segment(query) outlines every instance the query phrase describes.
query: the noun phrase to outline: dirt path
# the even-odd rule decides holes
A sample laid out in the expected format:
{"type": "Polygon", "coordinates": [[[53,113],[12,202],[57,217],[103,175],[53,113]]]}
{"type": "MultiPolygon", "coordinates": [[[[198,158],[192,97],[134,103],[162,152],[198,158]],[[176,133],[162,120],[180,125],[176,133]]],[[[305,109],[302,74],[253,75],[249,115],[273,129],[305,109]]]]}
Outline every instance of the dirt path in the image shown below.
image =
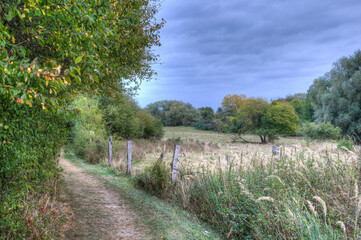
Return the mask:
{"type": "Polygon", "coordinates": [[[138,223],[138,218],[136,214],[125,205],[125,200],[121,198],[120,194],[104,186],[104,180],[92,176],[84,172],[83,169],[75,166],[61,155],[60,160],[60,164],[64,169],[64,174],[66,189],[66,194],[65,199],[70,205],[72,215],[70,223],[64,232],[63,239],[85,239],[87,240],[96,239],[152,239],[148,236],[146,227],[142,226],[138,223]]]}

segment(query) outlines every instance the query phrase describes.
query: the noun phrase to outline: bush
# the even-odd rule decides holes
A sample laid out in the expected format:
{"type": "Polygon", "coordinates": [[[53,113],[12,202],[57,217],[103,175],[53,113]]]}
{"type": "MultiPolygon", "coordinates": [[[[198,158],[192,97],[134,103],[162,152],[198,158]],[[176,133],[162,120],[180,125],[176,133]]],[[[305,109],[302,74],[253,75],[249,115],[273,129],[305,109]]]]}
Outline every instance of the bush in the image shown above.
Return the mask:
{"type": "Polygon", "coordinates": [[[353,141],[352,141],[348,139],[342,139],[342,140],[338,142],[337,148],[339,149],[352,151],[354,150],[354,146],[353,141]]]}
{"type": "Polygon", "coordinates": [[[308,122],[303,124],[299,128],[297,132],[299,135],[313,139],[325,140],[326,139],[337,139],[339,138],[341,133],[341,129],[339,127],[335,127],[330,123],[319,123],[317,124],[312,122],[308,122]]]}
{"type": "Polygon", "coordinates": [[[143,173],[136,176],[136,181],[138,185],[138,186],[143,187],[142,188],[152,192],[159,196],[164,197],[167,195],[170,181],[170,168],[167,168],[162,158],[160,158],[150,167],[145,169],[143,173]]]}
{"type": "Polygon", "coordinates": [[[100,107],[102,111],[106,124],[106,128],[109,134],[122,138],[130,139],[131,138],[160,138],[164,135],[163,124],[149,113],[142,109],[141,110],[134,101],[134,100],[127,96],[124,96],[113,99],[104,97],[100,98],[100,107]]]}
{"type": "Polygon", "coordinates": [[[193,127],[199,130],[207,130],[216,131],[217,129],[216,125],[213,121],[209,120],[201,120],[197,122],[193,124],[192,123],[192,127],[193,127]]]}
{"type": "Polygon", "coordinates": [[[68,133],[67,116],[60,113],[54,113],[51,111],[45,111],[39,106],[34,106],[30,108],[26,105],[19,104],[3,99],[0,94],[0,188],[1,192],[0,197],[0,239],[18,239],[51,238],[54,234],[54,229],[58,228],[62,221],[63,214],[58,210],[61,206],[56,200],[58,199],[59,179],[60,169],[57,164],[57,160],[61,148],[65,142],[68,133]]]}
{"type": "Polygon", "coordinates": [[[73,103],[73,107],[78,108],[78,113],[76,117],[74,126],[73,131],[73,146],[76,154],[89,162],[94,163],[99,163],[106,156],[107,142],[107,134],[105,128],[105,123],[103,119],[103,115],[101,111],[98,106],[98,99],[84,96],[79,96],[73,103]]]}
{"type": "Polygon", "coordinates": [[[161,138],[164,133],[162,123],[156,119],[149,113],[139,108],[131,99],[126,97],[119,99],[113,99],[104,97],[100,98],[95,96],[79,96],[73,103],[73,107],[79,110],[74,122],[74,126],[72,134],[74,151],[78,156],[92,163],[98,163],[107,156],[108,137],[112,135],[114,139],[149,138],[161,138]]]}

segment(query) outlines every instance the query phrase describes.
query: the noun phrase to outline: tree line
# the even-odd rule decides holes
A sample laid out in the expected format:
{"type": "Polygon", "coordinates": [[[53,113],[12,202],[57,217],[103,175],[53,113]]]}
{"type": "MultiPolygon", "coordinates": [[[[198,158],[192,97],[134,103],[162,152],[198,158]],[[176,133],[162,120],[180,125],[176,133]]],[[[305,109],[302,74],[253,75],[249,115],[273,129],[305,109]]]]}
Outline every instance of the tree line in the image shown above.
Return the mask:
{"type": "Polygon", "coordinates": [[[335,62],[331,70],[315,80],[306,93],[298,93],[270,101],[260,98],[248,97],[242,94],[230,94],[224,97],[221,105],[216,112],[210,107],[194,108],[191,104],[178,101],[160,101],[147,105],[146,110],[161,121],[166,126],[192,126],[198,129],[237,133],[241,139],[246,140],[242,137],[246,134],[255,134],[259,136],[262,143],[266,143],[283,134],[293,135],[297,134],[316,139],[337,138],[341,135],[351,137],[354,142],[360,142],[361,134],[361,51],[357,50],[354,54],[348,57],[344,57],[335,62]]]}

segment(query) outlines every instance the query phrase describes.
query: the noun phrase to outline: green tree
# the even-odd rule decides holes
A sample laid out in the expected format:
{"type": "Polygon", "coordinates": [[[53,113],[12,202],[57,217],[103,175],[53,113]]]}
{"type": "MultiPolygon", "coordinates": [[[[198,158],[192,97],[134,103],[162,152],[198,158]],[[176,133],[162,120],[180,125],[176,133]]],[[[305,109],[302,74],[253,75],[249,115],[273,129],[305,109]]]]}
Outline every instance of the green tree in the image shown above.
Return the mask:
{"type": "Polygon", "coordinates": [[[197,109],[201,116],[202,120],[205,120],[212,121],[214,117],[214,110],[210,107],[202,107],[197,109]]]}
{"type": "Polygon", "coordinates": [[[82,1],[62,0],[7,0],[0,3],[0,73],[0,94],[5,95],[9,99],[14,99],[21,103],[25,103],[30,107],[35,104],[41,105],[43,109],[55,109],[65,104],[71,95],[90,91],[110,94],[122,90],[131,82],[138,84],[142,80],[152,77],[153,73],[151,65],[157,58],[149,48],[159,44],[158,30],[162,27],[163,23],[155,23],[154,18],[157,9],[150,1],[142,0],[127,1],[87,0],[82,1]]]}
{"type": "Polygon", "coordinates": [[[296,134],[298,117],[294,110],[293,106],[286,102],[281,101],[277,101],[271,104],[264,100],[259,98],[248,98],[239,108],[237,114],[232,120],[233,124],[231,128],[233,132],[237,133],[242,140],[247,141],[241,136],[248,133],[259,135],[262,143],[266,143],[274,139],[277,135],[284,134],[296,134]]]}
{"type": "Polygon", "coordinates": [[[314,80],[314,82],[308,91],[308,96],[315,108],[315,122],[329,122],[341,128],[343,133],[355,137],[355,140],[360,141],[361,137],[361,51],[359,50],[349,57],[344,57],[334,63],[332,69],[322,77],[314,80]]]}
{"type": "Polygon", "coordinates": [[[198,111],[190,104],[179,101],[171,101],[163,100],[165,101],[160,101],[147,105],[146,110],[152,114],[155,117],[161,120],[164,126],[189,126],[201,119],[198,111]]]}

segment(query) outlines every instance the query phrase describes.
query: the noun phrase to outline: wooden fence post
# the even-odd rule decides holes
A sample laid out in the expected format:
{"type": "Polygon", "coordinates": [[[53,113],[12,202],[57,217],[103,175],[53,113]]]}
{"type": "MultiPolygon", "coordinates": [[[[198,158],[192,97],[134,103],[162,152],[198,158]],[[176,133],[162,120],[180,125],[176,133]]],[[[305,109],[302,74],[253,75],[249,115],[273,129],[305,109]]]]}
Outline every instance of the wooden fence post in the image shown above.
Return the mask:
{"type": "Polygon", "coordinates": [[[131,141],[128,141],[128,150],[127,159],[128,157],[127,161],[128,159],[127,168],[127,174],[130,175],[131,175],[131,171],[132,155],[132,146],[131,141]]]}
{"type": "Polygon", "coordinates": [[[175,146],[174,158],[173,156],[172,172],[172,182],[175,183],[177,178],[178,168],[178,159],[180,150],[180,146],[178,145],[175,146]]]}
{"type": "Polygon", "coordinates": [[[112,160],[112,136],[110,136],[109,139],[109,146],[108,144],[109,148],[108,146],[109,152],[109,166],[111,166],[112,160]]]}
{"type": "Polygon", "coordinates": [[[272,146],[272,155],[279,156],[280,154],[280,150],[278,146],[272,146]]]}

